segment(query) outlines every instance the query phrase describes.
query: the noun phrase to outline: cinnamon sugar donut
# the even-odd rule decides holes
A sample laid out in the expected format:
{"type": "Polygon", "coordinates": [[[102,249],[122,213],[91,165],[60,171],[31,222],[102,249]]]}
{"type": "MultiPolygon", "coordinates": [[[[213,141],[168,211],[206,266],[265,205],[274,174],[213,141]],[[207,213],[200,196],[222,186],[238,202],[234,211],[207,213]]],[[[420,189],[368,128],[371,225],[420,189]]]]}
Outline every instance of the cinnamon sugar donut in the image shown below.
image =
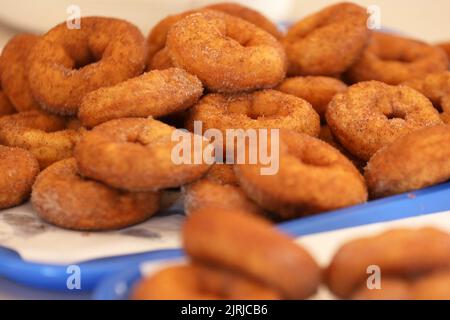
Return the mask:
{"type": "Polygon", "coordinates": [[[252,24],[239,18],[218,12],[209,11],[190,15],[172,26],[167,36],[166,47],[173,63],[177,67],[182,68],[197,76],[209,90],[221,92],[237,92],[274,87],[284,79],[286,71],[286,58],[283,48],[273,36],[252,24]]]}
{"type": "Polygon", "coordinates": [[[342,246],[334,256],[326,272],[326,281],[329,288],[336,296],[343,298],[349,298],[363,288],[368,278],[367,270],[368,266],[378,266],[381,271],[382,287],[384,278],[410,281],[415,278],[425,276],[430,273],[441,269],[450,267],[450,234],[431,228],[423,228],[421,229],[396,229],[371,237],[357,239],[349,242],[342,246]]]}
{"type": "MultiPolygon", "coordinates": [[[[179,142],[171,139],[177,129],[151,118],[146,119],[140,118],[124,118],[106,122],[96,127],[92,131],[85,133],[75,149],[75,155],[81,175],[101,181],[113,187],[133,191],[159,190],[165,188],[178,187],[196,180],[205,174],[211,166],[203,161],[199,164],[194,163],[193,157],[195,147],[191,148],[190,159],[192,164],[178,164],[172,157],[175,149],[179,142]]],[[[192,143],[195,136],[184,131],[184,137],[192,143]]],[[[200,141],[203,151],[208,145],[201,137],[197,137],[200,141]]]]}
{"type": "Polygon", "coordinates": [[[296,97],[304,99],[310,103],[318,114],[323,118],[325,115],[326,109],[329,103],[336,94],[347,90],[347,85],[338,79],[327,77],[315,77],[309,76],[307,77],[297,77],[289,78],[282,82],[276,89],[282,92],[296,96],[296,97]]]}
{"type": "Polygon", "coordinates": [[[28,198],[31,192],[31,188],[39,171],[39,164],[33,155],[29,152],[23,149],[0,146],[0,209],[16,206],[16,205],[20,204],[28,198]]]}
{"type": "Polygon", "coordinates": [[[195,261],[226,269],[249,277],[281,293],[287,299],[304,299],[315,293],[320,283],[321,272],[319,267],[310,255],[300,246],[296,244],[287,236],[279,232],[268,222],[261,218],[243,211],[216,209],[217,210],[205,209],[197,212],[188,218],[183,230],[184,248],[188,255],[195,261]]]}
{"type": "Polygon", "coordinates": [[[411,133],[398,139],[388,146],[378,151],[370,160],[365,170],[365,176],[370,193],[374,197],[382,197],[406,192],[420,189],[449,180],[450,176],[450,126],[446,125],[432,127],[423,129],[411,133]]]}
{"type": "Polygon", "coordinates": [[[83,98],[78,115],[83,124],[88,127],[93,127],[107,121],[115,119],[130,117],[149,117],[147,116],[159,117],[173,113],[182,111],[192,106],[201,97],[203,90],[202,84],[198,78],[181,69],[173,68],[161,71],[156,70],[137,77],[108,88],[101,88],[88,94],[83,98]]]}
{"type": "Polygon", "coordinates": [[[333,76],[341,74],[345,71],[357,60],[364,49],[369,39],[370,32],[366,25],[368,17],[366,9],[355,4],[349,3],[341,3],[326,8],[314,14],[309,16],[292,26],[283,40],[290,64],[289,69],[289,74],[294,75],[314,75],[333,76]]]}
{"type": "Polygon", "coordinates": [[[445,53],[441,48],[417,41],[390,34],[377,32],[373,34],[371,41],[369,45],[360,58],[350,69],[348,73],[348,77],[350,81],[357,82],[372,80],[376,80],[393,85],[397,85],[411,79],[422,77],[429,73],[439,72],[447,70],[449,62],[445,53]]]}
{"type": "Polygon", "coordinates": [[[6,116],[0,117],[0,144],[14,147],[18,147],[29,150],[35,156],[39,163],[41,170],[55,162],[73,156],[73,149],[80,137],[80,132],[76,130],[66,129],[66,120],[60,117],[47,114],[42,111],[32,110],[33,111],[23,112],[6,116]]]}
{"type": "Polygon", "coordinates": [[[137,300],[215,300],[219,299],[236,300],[271,300],[280,299],[281,297],[277,292],[264,286],[250,279],[228,271],[222,270],[199,264],[181,265],[166,268],[157,273],[146,278],[137,285],[133,290],[132,299],[137,300]]]}
{"type": "Polygon", "coordinates": [[[32,95],[28,78],[28,64],[27,60],[33,47],[38,41],[40,37],[30,34],[19,34],[9,40],[2,52],[1,63],[1,67],[2,71],[0,79],[3,90],[6,95],[17,111],[22,112],[32,110],[40,110],[39,104],[32,95]]]}
{"type": "Polygon", "coordinates": [[[261,175],[262,164],[235,164],[235,172],[241,186],[247,194],[251,198],[262,207],[277,214],[283,219],[287,219],[337,209],[365,202],[367,198],[367,192],[363,177],[350,161],[337,150],[325,142],[309,136],[289,131],[280,131],[279,156],[279,171],[274,175],[261,175]]]}
{"type": "Polygon", "coordinates": [[[156,192],[149,192],[133,193],[116,190],[93,180],[85,179],[78,174],[75,159],[71,158],[53,164],[42,172],[38,177],[34,185],[31,200],[33,207],[41,218],[48,222],[63,228],[79,230],[107,230],[123,228],[143,221],[154,215],[159,209],[160,194],[156,192]]]}
{"type": "Polygon", "coordinates": [[[326,117],[327,122],[333,134],[346,149],[356,156],[364,160],[369,160],[374,153],[384,146],[388,145],[397,139],[413,131],[426,127],[442,124],[442,121],[431,103],[425,96],[406,86],[391,86],[375,81],[369,81],[356,84],[350,87],[347,92],[336,95],[330,103],[327,110],[326,117]]]}
{"type": "Polygon", "coordinates": [[[210,94],[201,99],[201,101],[190,110],[190,114],[188,118],[186,127],[192,131],[194,121],[201,121],[204,130],[213,129],[218,129],[225,133],[225,129],[257,129],[261,128],[270,129],[277,128],[290,129],[294,131],[304,133],[313,136],[318,136],[320,129],[320,118],[308,102],[299,98],[273,90],[265,90],[247,94],[224,95],[220,94],[210,94]]]}
{"type": "Polygon", "coordinates": [[[146,51],[145,40],[140,31],[133,25],[123,20],[111,18],[97,17],[84,17],[80,19],[81,29],[69,29],[65,22],[58,25],[45,34],[32,49],[29,58],[30,64],[28,78],[32,93],[43,109],[55,113],[63,115],[76,115],[82,99],[88,93],[99,88],[111,86],[140,74],[144,68],[146,51]]]}

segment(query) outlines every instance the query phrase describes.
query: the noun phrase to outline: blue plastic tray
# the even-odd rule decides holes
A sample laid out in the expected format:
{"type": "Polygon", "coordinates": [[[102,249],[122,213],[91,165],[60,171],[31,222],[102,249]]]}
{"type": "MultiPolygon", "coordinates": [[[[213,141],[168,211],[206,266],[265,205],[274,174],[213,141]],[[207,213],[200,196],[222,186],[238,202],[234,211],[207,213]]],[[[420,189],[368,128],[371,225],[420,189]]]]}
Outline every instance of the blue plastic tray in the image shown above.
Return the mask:
{"type": "MultiPolygon", "coordinates": [[[[280,229],[294,236],[299,236],[355,226],[399,219],[450,210],[450,182],[412,193],[400,195],[370,202],[365,204],[337,211],[299,219],[278,225],[280,229]]],[[[51,265],[26,262],[15,252],[0,247],[0,275],[22,284],[43,289],[66,291],[67,265],[51,265]]],[[[102,280],[106,277],[127,269],[132,270],[126,272],[136,277],[140,277],[138,273],[133,274],[133,265],[137,273],[137,265],[144,261],[161,260],[183,256],[181,250],[164,250],[152,252],[96,260],[80,263],[81,273],[81,289],[87,291],[91,290],[102,280]]],[[[120,295],[103,294],[99,293],[95,297],[108,298],[120,298],[120,295]]],[[[112,288],[108,287],[107,292],[112,288]]]]}
{"type": "MultiPolygon", "coordinates": [[[[412,193],[404,194],[375,201],[365,204],[337,211],[280,224],[278,228],[294,236],[308,235],[317,233],[375,223],[396,220],[450,210],[450,183],[448,183],[412,193]]],[[[128,269],[106,278],[102,281],[93,293],[93,298],[99,300],[112,300],[127,299],[130,293],[130,289],[141,276],[139,265],[135,265],[128,269]]],[[[184,257],[182,250],[171,250],[172,256],[167,258],[153,258],[149,261],[177,259],[184,257]]]]}

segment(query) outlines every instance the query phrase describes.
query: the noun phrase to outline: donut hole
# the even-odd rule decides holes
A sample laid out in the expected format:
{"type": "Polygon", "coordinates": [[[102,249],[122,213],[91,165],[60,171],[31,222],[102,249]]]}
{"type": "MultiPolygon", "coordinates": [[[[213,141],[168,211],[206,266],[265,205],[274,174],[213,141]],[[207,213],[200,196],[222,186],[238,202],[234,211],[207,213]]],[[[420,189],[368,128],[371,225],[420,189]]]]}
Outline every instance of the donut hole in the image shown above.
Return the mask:
{"type": "Polygon", "coordinates": [[[396,120],[400,119],[402,120],[406,120],[406,113],[400,110],[393,110],[390,112],[385,113],[386,118],[389,120],[396,120]]]}
{"type": "Polygon", "coordinates": [[[95,55],[91,52],[90,52],[82,59],[75,59],[73,69],[75,70],[79,70],[87,66],[98,62],[102,59],[102,55],[95,55]]]}

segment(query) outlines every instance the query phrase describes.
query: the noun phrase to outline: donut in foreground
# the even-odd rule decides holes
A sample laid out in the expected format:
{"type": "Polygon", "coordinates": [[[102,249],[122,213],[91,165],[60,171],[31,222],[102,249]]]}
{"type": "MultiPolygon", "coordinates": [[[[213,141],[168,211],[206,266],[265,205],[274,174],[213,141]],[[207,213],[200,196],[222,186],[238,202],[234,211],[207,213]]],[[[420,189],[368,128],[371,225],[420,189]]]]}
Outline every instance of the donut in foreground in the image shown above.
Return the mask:
{"type": "Polygon", "coordinates": [[[28,151],[23,149],[0,146],[0,209],[2,209],[15,206],[20,204],[28,198],[31,192],[31,188],[39,171],[39,164],[33,155],[28,151]]]}
{"type": "Polygon", "coordinates": [[[334,256],[326,272],[326,282],[330,290],[338,297],[348,299],[353,297],[358,298],[367,297],[367,280],[370,275],[366,272],[369,266],[377,266],[381,272],[381,286],[383,290],[373,293],[371,297],[406,299],[412,292],[404,287],[437,271],[450,268],[450,235],[442,231],[432,228],[423,228],[421,229],[395,229],[375,236],[353,240],[343,245],[334,256]]]}
{"type": "Polygon", "coordinates": [[[250,23],[242,19],[215,11],[209,11],[190,15],[172,26],[168,33],[166,45],[174,66],[182,68],[198,77],[209,90],[219,92],[237,92],[274,87],[284,79],[286,71],[286,56],[280,43],[270,34],[250,23]]]}
{"type": "Polygon", "coordinates": [[[65,22],[58,25],[42,36],[31,51],[29,58],[29,70],[28,79],[33,94],[44,110],[63,115],[73,115],[77,113],[82,99],[87,93],[102,87],[111,86],[140,74],[144,68],[146,51],[144,38],[140,31],[132,24],[120,19],[97,17],[82,17],[80,29],[69,29],[65,22]]]}
{"type": "Polygon", "coordinates": [[[330,145],[316,138],[290,131],[280,131],[279,162],[279,171],[273,175],[261,175],[262,164],[235,164],[235,172],[241,186],[250,198],[267,210],[275,213],[284,219],[288,219],[328,211],[362,203],[367,200],[367,191],[364,180],[356,167],[343,155],[330,145]]]}
{"type": "Polygon", "coordinates": [[[190,107],[197,102],[203,92],[202,84],[198,78],[181,69],[173,68],[161,71],[156,70],[107,88],[101,88],[88,94],[83,98],[78,115],[84,125],[88,127],[93,127],[101,123],[114,119],[132,117],[159,117],[184,110],[190,107]]]}
{"type": "Polygon", "coordinates": [[[350,3],[340,3],[323,9],[319,12],[307,17],[291,27],[283,41],[289,61],[289,75],[297,75],[336,76],[344,72],[357,60],[364,49],[369,39],[370,31],[366,25],[368,17],[366,9],[357,5],[350,3]]]}
{"type": "Polygon", "coordinates": [[[99,231],[106,230],[119,229],[145,221],[152,216],[159,210],[160,194],[156,192],[149,192],[133,193],[116,190],[93,180],[83,178],[78,173],[75,159],[69,158],[53,164],[39,174],[34,185],[31,200],[33,207],[41,218],[50,223],[66,229],[99,231]]]}
{"type": "Polygon", "coordinates": [[[306,250],[294,243],[292,239],[274,229],[272,225],[264,219],[243,211],[234,211],[219,209],[206,209],[198,211],[187,219],[183,230],[184,248],[187,254],[195,261],[227,269],[251,278],[281,293],[283,297],[290,299],[305,299],[315,293],[320,283],[321,273],[320,268],[306,250]]]}
{"type": "Polygon", "coordinates": [[[428,99],[417,91],[405,86],[392,86],[376,81],[360,82],[352,86],[344,93],[337,94],[329,104],[326,114],[327,123],[333,134],[344,147],[354,155],[364,160],[368,161],[376,151],[385,146],[390,144],[398,138],[416,130],[427,127],[442,124],[439,114],[428,99]]]}
{"type": "Polygon", "coordinates": [[[378,151],[370,160],[365,170],[365,177],[371,196],[375,198],[383,197],[425,188],[446,181],[450,179],[450,126],[445,125],[426,128],[416,131],[400,138],[388,146],[378,151]]]}
{"type": "MultiPolygon", "coordinates": [[[[172,140],[173,135],[178,133],[188,140],[191,147],[195,139],[194,135],[174,128],[151,118],[124,118],[106,122],[85,133],[75,149],[75,155],[80,173],[84,176],[103,182],[113,187],[131,191],[149,191],[180,186],[195,181],[206,173],[211,165],[202,161],[198,164],[194,163],[194,153],[199,151],[193,146],[188,154],[190,162],[178,164],[172,156],[178,156],[178,154],[172,154],[178,144],[177,140],[172,140]]],[[[197,137],[203,151],[209,144],[201,137],[197,137]]]]}

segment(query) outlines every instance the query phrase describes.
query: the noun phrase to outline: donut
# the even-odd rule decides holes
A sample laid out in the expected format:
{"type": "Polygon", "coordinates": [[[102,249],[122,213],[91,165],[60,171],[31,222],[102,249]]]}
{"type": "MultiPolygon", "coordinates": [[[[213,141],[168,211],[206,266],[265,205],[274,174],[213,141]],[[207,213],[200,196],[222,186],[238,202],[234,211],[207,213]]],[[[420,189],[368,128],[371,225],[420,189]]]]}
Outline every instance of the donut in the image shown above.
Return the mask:
{"type": "Polygon", "coordinates": [[[374,265],[379,267],[381,271],[382,288],[384,278],[391,279],[408,280],[423,276],[441,269],[450,267],[450,235],[437,229],[428,228],[420,229],[395,229],[375,236],[353,240],[343,245],[335,254],[325,273],[327,286],[337,297],[348,299],[357,293],[361,294],[361,288],[365,286],[368,277],[367,268],[374,265]]]}
{"type": "Polygon", "coordinates": [[[39,172],[39,164],[32,154],[26,150],[18,148],[13,148],[4,146],[0,146],[0,209],[3,209],[15,206],[20,204],[28,198],[31,192],[31,189],[36,177],[39,172]]]}
{"type": "Polygon", "coordinates": [[[287,34],[283,41],[289,61],[289,75],[298,75],[336,76],[341,74],[349,68],[359,57],[363,51],[369,39],[370,33],[366,25],[368,17],[366,9],[357,5],[350,3],[341,3],[326,8],[317,13],[309,16],[295,24],[289,29],[287,34]]]}
{"type": "Polygon", "coordinates": [[[139,223],[146,220],[152,216],[159,210],[160,196],[159,192],[148,192],[132,193],[114,189],[95,181],[83,178],[78,173],[75,159],[69,158],[53,164],[39,174],[33,187],[31,203],[38,216],[47,222],[66,229],[95,231],[119,229],[139,223]]]}
{"type": "Polygon", "coordinates": [[[250,23],[239,18],[213,11],[193,14],[181,20],[171,27],[167,36],[166,46],[170,57],[174,66],[184,69],[198,77],[209,90],[217,92],[239,92],[274,87],[284,79],[286,71],[286,56],[280,43],[270,34],[250,23]]]}
{"type": "Polygon", "coordinates": [[[213,129],[218,129],[224,133],[228,129],[258,129],[262,128],[269,129],[277,128],[290,129],[294,131],[307,134],[313,136],[318,136],[320,131],[320,118],[308,102],[300,98],[287,94],[273,90],[264,90],[246,94],[209,94],[202,98],[199,103],[192,108],[188,117],[186,126],[189,130],[193,130],[194,126],[194,121],[201,121],[204,130],[213,129]]]}
{"type": "Polygon", "coordinates": [[[144,70],[146,51],[145,39],[137,27],[123,20],[111,18],[95,17],[82,17],[81,22],[81,29],[68,29],[65,22],[58,25],[41,37],[31,51],[28,59],[29,63],[28,79],[32,93],[43,109],[50,112],[63,115],[73,115],[77,113],[82,99],[86,94],[99,88],[111,86],[138,75],[144,70]]]}
{"type": "Polygon", "coordinates": [[[2,66],[2,71],[0,79],[3,90],[6,95],[17,111],[39,110],[40,108],[38,103],[33,96],[30,87],[28,79],[28,73],[29,71],[27,61],[28,58],[32,49],[38,41],[40,37],[30,34],[19,34],[9,40],[2,52],[1,62],[2,66]]]}
{"type": "Polygon", "coordinates": [[[132,292],[132,300],[216,300],[220,299],[231,300],[277,300],[281,298],[277,292],[262,285],[248,278],[226,271],[199,264],[191,265],[179,265],[165,268],[153,275],[147,277],[136,285],[132,292]]]}
{"type": "Polygon", "coordinates": [[[168,69],[173,67],[173,64],[168,52],[169,51],[165,48],[162,49],[156,53],[154,55],[150,60],[148,67],[149,70],[163,70],[168,69]]]}
{"type": "MultiPolygon", "coordinates": [[[[74,152],[80,173],[84,176],[103,182],[112,187],[133,191],[149,191],[180,186],[195,181],[204,175],[211,166],[204,161],[196,165],[192,159],[195,147],[191,151],[191,164],[178,164],[172,159],[172,155],[178,143],[172,140],[176,129],[151,118],[146,119],[140,118],[124,118],[106,122],[85,133],[76,147],[74,152]]],[[[184,136],[191,142],[197,138],[200,142],[203,152],[208,144],[200,137],[193,138],[195,136],[184,131],[184,136]]]]}
{"type": "Polygon", "coordinates": [[[450,179],[450,126],[446,125],[425,128],[411,133],[398,139],[391,144],[379,150],[370,160],[365,170],[365,176],[371,196],[375,198],[387,196],[411,191],[420,189],[446,181],[450,179]]]}
{"type": "Polygon", "coordinates": [[[241,210],[264,216],[265,214],[264,210],[259,207],[251,200],[247,196],[238,186],[217,183],[206,179],[202,179],[183,188],[185,213],[188,215],[194,214],[198,211],[204,208],[216,209],[219,208],[226,210],[241,210]]]}
{"type": "Polygon", "coordinates": [[[327,77],[318,77],[309,76],[305,77],[297,77],[289,78],[282,82],[276,89],[277,90],[303,99],[309,102],[315,110],[322,118],[325,116],[326,108],[331,100],[337,93],[341,93],[347,90],[347,85],[338,79],[327,77]]]}
{"type": "Polygon", "coordinates": [[[376,81],[360,82],[352,86],[346,92],[335,95],[327,108],[326,117],[327,123],[336,139],[352,154],[364,160],[368,161],[375,152],[399,138],[413,131],[426,127],[442,124],[438,112],[427,98],[418,92],[406,86],[392,86],[376,81]]]}
{"type": "Polygon", "coordinates": [[[243,211],[218,209],[207,209],[201,210],[188,217],[183,229],[183,244],[185,251],[194,262],[198,262],[226,269],[248,277],[279,292],[284,298],[293,299],[305,299],[315,293],[321,281],[321,271],[317,264],[305,249],[294,243],[292,239],[276,230],[271,224],[262,218],[243,211]]]}
{"type": "Polygon", "coordinates": [[[107,121],[120,118],[135,117],[149,117],[147,116],[159,117],[184,110],[196,103],[203,93],[203,88],[199,79],[183,70],[175,68],[171,68],[163,71],[155,70],[111,87],[99,89],[91,92],[84,97],[82,101],[78,116],[84,126],[93,127],[107,121]]]}
{"type": "Polygon", "coordinates": [[[351,162],[337,150],[330,145],[316,138],[290,131],[280,131],[279,154],[279,169],[275,175],[261,175],[262,164],[236,164],[234,169],[241,186],[248,196],[263,208],[277,214],[284,220],[346,207],[362,203],[367,200],[367,191],[363,177],[351,162]]]}
{"type": "Polygon", "coordinates": [[[65,119],[60,117],[47,114],[42,111],[34,110],[0,117],[0,144],[14,147],[18,147],[29,150],[35,156],[39,163],[41,170],[55,162],[73,156],[73,149],[80,137],[80,132],[75,130],[65,129],[66,125],[65,119]]]}
{"type": "Polygon", "coordinates": [[[445,123],[449,124],[450,114],[450,71],[444,71],[446,72],[428,74],[423,78],[419,78],[407,81],[404,84],[420,92],[432,101],[436,108],[440,111],[442,111],[441,118],[445,123]]]}
{"type": "Polygon", "coordinates": [[[450,59],[450,42],[445,42],[447,43],[443,43],[439,44],[439,47],[445,51],[449,59],[450,59]]]}
{"type": "Polygon", "coordinates": [[[429,45],[425,43],[391,34],[376,32],[373,35],[370,43],[360,58],[349,70],[347,76],[350,81],[355,82],[359,82],[371,80],[376,80],[393,85],[397,85],[411,79],[422,77],[429,73],[439,72],[447,70],[449,62],[447,57],[444,51],[438,47],[429,45]]]}
{"type": "Polygon", "coordinates": [[[276,25],[272,22],[269,19],[259,12],[250,8],[236,3],[227,2],[225,3],[218,3],[210,5],[205,7],[205,9],[210,9],[220,11],[230,15],[238,17],[249,22],[271,34],[273,36],[278,39],[281,39],[283,35],[278,29],[276,25]]]}

